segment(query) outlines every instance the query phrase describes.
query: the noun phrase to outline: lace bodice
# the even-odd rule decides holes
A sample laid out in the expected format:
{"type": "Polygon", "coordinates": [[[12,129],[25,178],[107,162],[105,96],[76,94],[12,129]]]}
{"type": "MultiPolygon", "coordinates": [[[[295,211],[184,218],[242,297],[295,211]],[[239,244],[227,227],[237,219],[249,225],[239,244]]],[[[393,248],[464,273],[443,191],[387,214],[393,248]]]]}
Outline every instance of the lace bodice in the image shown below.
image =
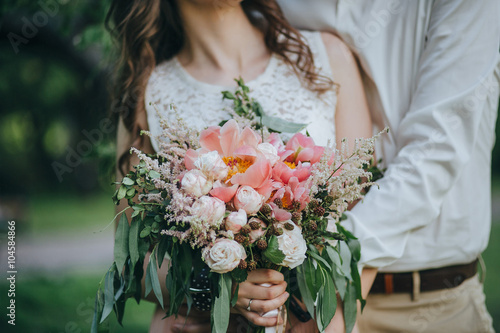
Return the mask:
{"type": "MultiPolygon", "coordinates": [[[[154,104],[159,111],[162,117],[168,119],[174,115],[169,106],[174,104],[182,118],[190,125],[199,130],[218,124],[223,120],[230,118],[227,111],[232,105],[232,101],[222,100],[221,90],[235,91],[235,87],[227,87],[209,84],[197,80],[188,73],[175,57],[158,65],[154,70],[149,79],[146,90],[145,100],[149,129],[154,137],[159,136],[161,132],[158,113],[150,103],[154,104]]],[[[336,95],[333,90],[320,95],[305,88],[290,66],[273,54],[263,74],[245,84],[251,89],[250,96],[256,99],[262,106],[265,113],[271,116],[279,117],[290,121],[309,124],[306,129],[318,145],[326,145],[329,140],[335,141],[335,125],[336,95]]],[[[332,77],[331,69],[325,47],[319,32],[307,32],[302,33],[309,45],[314,56],[315,64],[324,76],[332,77]]],[[[152,138],[153,147],[157,150],[159,144],[152,138]]]]}

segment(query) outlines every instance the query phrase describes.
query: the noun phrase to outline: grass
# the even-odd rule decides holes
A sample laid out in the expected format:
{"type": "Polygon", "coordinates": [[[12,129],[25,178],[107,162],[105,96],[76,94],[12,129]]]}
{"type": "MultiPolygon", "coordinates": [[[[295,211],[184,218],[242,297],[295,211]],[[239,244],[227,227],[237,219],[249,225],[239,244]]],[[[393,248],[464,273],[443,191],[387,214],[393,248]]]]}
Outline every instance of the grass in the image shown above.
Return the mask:
{"type": "MultiPolygon", "coordinates": [[[[89,332],[93,316],[94,298],[100,278],[99,276],[72,276],[59,277],[37,276],[33,278],[19,279],[16,284],[16,325],[14,331],[4,318],[0,323],[0,332],[47,333],[68,333],[89,332]]],[[[127,303],[125,317],[122,328],[116,321],[114,313],[110,314],[110,332],[130,333],[147,332],[154,309],[154,304],[144,301],[139,305],[130,299],[127,303]]],[[[2,295],[7,293],[7,285],[2,281],[0,288],[2,295]]],[[[7,307],[7,297],[2,297],[0,304],[3,310],[7,307]]]]}

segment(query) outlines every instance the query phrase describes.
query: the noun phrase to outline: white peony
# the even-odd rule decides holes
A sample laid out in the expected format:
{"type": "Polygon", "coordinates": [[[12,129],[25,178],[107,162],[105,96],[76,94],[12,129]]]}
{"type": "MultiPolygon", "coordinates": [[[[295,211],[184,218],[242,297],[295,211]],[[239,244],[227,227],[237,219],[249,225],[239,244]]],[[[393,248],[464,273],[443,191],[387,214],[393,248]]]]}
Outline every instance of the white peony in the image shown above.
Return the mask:
{"type": "Polygon", "coordinates": [[[262,153],[269,162],[270,162],[271,166],[274,166],[280,159],[279,155],[278,157],[278,152],[275,146],[274,146],[270,143],[262,143],[257,146],[258,151],[262,153]]]}
{"type": "Polygon", "coordinates": [[[238,266],[241,260],[246,258],[246,253],[244,247],[236,241],[224,238],[221,238],[216,240],[212,247],[206,247],[203,251],[203,258],[212,271],[220,274],[230,272],[238,266]]]}
{"type": "Polygon", "coordinates": [[[224,202],[217,198],[206,196],[202,196],[194,203],[191,209],[191,213],[195,216],[209,225],[214,226],[219,226],[224,218],[225,212],[226,207],[224,202]]]}
{"type": "Polygon", "coordinates": [[[217,180],[222,180],[226,178],[228,174],[229,169],[222,159],[217,151],[213,151],[206,153],[199,156],[194,163],[195,167],[200,170],[209,178],[217,180]]]}
{"type": "Polygon", "coordinates": [[[240,187],[237,191],[234,198],[234,204],[237,210],[242,209],[249,215],[257,213],[261,207],[264,199],[264,197],[251,187],[246,185],[240,187]]]}
{"type": "Polygon", "coordinates": [[[247,224],[247,216],[246,212],[242,209],[241,209],[237,212],[231,212],[226,219],[225,226],[226,226],[226,230],[230,230],[234,233],[236,233],[240,232],[241,228],[245,225],[247,224]]]}
{"type": "Polygon", "coordinates": [[[181,182],[181,186],[183,190],[187,193],[196,197],[200,197],[209,193],[210,190],[212,189],[213,183],[211,180],[207,179],[207,177],[201,170],[194,169],[187,172],[183,177],[181,182]]]}
{"type": "MultiPolygon", "coordinates": [[[[286,256],[281,265],[292,269],[302,264],[306,256],[307,247],[306,242],[303,237],[301,231],[300,227],[295,226],[293,230],[288,230],[283,227],[283,234],[277,237],[278,241],[278,247],[286,256]]],[[[292,224],[294,223],[291,221],[286,221],[292,224]]]]}
{"type": "MultiPolygon", "coordinates": [[[[326,231],[334,233],[338,232],[337,231],[337,227],[335,221],[331,218],[329,216],[328,221],[328,225],[327,223],[326,231]]],[[[332,239],[326,239],[327,242],[333,247],[337,246],[338,240],[332,239]]]]}

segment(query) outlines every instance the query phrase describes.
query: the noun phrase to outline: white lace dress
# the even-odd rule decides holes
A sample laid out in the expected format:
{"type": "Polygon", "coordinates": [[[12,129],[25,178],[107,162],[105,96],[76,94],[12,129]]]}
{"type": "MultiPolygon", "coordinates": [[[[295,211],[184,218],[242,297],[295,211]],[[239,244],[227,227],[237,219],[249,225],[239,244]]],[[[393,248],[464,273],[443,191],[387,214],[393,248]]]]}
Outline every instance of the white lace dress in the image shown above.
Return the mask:
{"type": "MultiPolygon", "coordinates": [[[[158,65],[154,70],[147,84],[145,99],[149,129],[153,136],[160,136],[159,116],[154,106],[160,111],[162,117],[168,119],[173,116],[169,106],[174,104],[182,118],[190,125],[199,130],[219,124],[219,122],[230,118],[227,111],[232,105],[232,101],[222,100],[221,90],[235,91],[235,87],[229,87],[214,85],[199,81],[191,76],[175,57],[158,65]]],[[[335,141],[335,125],[336,95],[333,90],[318,96],[318,94],[305,88],[290,66],[285,63],[278,56],[273,55],[264,72],[255,79],[246,83],[251,90],[250,96],[256,99],[262,106],[265,113],[271,116],[275,116],[290,121],[309,124],[307,130],[317,145],[326,145],[328,140],[335,141]]],[[[323,75],[333,78],[326,50],[319,32],[306,32],[302,32],[313,54],[315,63],[323,75]]],[[[152,139],[153,146],[157,151],[158,147],[157,141],[152,139]]]]}

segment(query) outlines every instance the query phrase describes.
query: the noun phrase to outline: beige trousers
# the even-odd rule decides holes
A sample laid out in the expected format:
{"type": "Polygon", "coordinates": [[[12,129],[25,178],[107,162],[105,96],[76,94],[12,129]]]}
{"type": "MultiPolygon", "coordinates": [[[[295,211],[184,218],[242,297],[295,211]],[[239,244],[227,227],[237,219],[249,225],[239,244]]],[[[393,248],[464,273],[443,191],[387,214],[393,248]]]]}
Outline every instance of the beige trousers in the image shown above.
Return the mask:
{"type": "Polygon", "coordinates": [[[382,294],[368,295],[367,304],[362,314],[359,318],[359,327],[360,333],[374,333],[378,332],[385,333],[419,332],[434,333],[487,333],[494,332],[492,325],[492,319],[485,306],[485,297],[482,286],[477,275],[466,280],[459,286],[454,288],[421,293],[412,300],[412,295],[408,293],[397,293],[388,295],[382,294]]]}

